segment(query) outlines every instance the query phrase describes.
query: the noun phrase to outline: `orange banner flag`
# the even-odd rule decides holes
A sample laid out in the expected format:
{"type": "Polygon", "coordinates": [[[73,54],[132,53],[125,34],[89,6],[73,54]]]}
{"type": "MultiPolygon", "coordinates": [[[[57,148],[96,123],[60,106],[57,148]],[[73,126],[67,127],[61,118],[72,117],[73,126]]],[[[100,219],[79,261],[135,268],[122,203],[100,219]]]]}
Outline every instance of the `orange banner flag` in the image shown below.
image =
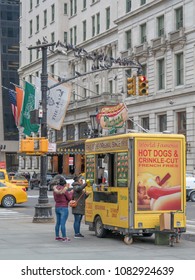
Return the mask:
{"type": "Polygon", "coordinates": [[[18,112],[18,126],[20,123],[20,117],[23,103],[24,93],[23,89],[19,87],[16,87],[15,85],[15,91],[17,92],[16,96],[16,100],[18,112]]]}

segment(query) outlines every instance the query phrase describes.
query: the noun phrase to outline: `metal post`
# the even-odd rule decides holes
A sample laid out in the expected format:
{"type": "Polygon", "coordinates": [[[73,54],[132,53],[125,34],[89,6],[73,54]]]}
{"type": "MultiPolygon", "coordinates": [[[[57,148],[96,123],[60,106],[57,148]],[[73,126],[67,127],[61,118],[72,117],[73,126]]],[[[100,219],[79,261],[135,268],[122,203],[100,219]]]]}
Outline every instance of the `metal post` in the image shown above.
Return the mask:
{"type": "MultiPolygon", "coordinates": [[[[46,179],[48,164],[47,160],[47,156],[48,155],[45,154],[41,155],[41,185],[39,189],[39,193],[38,204],[35,205],[35,214],[33,218],[33,222],[36,223],[47,223],[54,222],[54,219],[52,215],[52,206],[53,205],[49,204],[49,201],[47,193],[47,177],[46,179]]],[[[47,138],[47,96],[48,84],[47,63],[47,51],[48,47],[55,45],[55,43],[52,43],[48,44],[47,42],[43,42],[43,43],[38,45],[35,47],[29,47],[29,49],[41,49],[42,53],[42,63],[41,84],[42,98],[41,103],[43,112],[43,116],[41,120],[41,137],[43,137],[47,138]]]]}

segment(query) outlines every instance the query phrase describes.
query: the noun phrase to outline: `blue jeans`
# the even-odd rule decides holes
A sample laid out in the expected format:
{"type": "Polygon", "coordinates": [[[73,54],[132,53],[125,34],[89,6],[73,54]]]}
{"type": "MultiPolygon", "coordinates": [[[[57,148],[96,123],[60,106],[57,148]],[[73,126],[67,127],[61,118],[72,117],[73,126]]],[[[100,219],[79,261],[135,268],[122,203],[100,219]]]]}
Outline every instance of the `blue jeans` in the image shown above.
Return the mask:
{"type": "Polygon", "coordinates": [[[75,235],[80,233],[81,220],[82,220],[83,215],[79,214],[74,214],[74,229],[75,235]]]}
{"type": "Polygon", "coordinates": [[[66,207],[56,207],[55,210],[56,216],[56,220],[55,231],[56,237],[59,237],[59,232],[61,228],[62,237],[66,237],[66,223],[69,213],[68,208],[66,207]]]}

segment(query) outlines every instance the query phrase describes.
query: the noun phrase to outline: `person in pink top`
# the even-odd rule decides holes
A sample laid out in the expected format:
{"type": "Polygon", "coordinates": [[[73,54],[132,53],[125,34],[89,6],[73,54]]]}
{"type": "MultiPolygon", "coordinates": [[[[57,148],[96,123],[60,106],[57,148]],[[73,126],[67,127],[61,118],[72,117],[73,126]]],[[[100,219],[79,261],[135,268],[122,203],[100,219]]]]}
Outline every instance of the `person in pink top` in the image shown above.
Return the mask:
{"type": "Polygon", "coordinates": [[[68,205],[69,201],[71,200],[73,195],[73,191],[68,191],[69,186],[66,183],[65,179],[62,176],[59,181],[59,185],[53,187],[53,193],[55,204],[55,212],[56,216],[55,233],[55,240],[57,241],[70,242],[70,237],[69,239],[66,235],[66,222],[69,214],[68,205]],[[60,237],[60,229],[61,231],[62,237],[60,237]]]}

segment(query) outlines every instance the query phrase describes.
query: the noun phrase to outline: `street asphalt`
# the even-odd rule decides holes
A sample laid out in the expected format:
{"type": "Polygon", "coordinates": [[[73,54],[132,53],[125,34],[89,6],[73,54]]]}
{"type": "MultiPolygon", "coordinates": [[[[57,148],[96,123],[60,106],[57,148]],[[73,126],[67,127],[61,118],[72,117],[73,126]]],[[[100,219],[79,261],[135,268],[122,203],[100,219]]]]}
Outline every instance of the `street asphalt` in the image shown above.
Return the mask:
{"type": "Polygon", "coordinates": [[[0,219],[0,260],[141,260],[195,260],[195,235],[191,235],[183,234],[179,243],[175,243],[173,247],[166,245],[155,245],[154,241],[154,237],[142,238],[135,238],[133,244],[129,245],[130,246],[124,244],[122,237],[113,235],[106,238],[97,238],[93,231],[88,231],[88,226],[82,223],[81,232],[85,237],[82,239],[74,239],[73,230],[73,219],[71,216],[67,222],[67,234],[71,239],[71,243],[66,243],[55,241],[54,230],[55,223],[32,223],[33,217],[28,216],[18,219],[11,218],[9,219],[0,219]]]}

